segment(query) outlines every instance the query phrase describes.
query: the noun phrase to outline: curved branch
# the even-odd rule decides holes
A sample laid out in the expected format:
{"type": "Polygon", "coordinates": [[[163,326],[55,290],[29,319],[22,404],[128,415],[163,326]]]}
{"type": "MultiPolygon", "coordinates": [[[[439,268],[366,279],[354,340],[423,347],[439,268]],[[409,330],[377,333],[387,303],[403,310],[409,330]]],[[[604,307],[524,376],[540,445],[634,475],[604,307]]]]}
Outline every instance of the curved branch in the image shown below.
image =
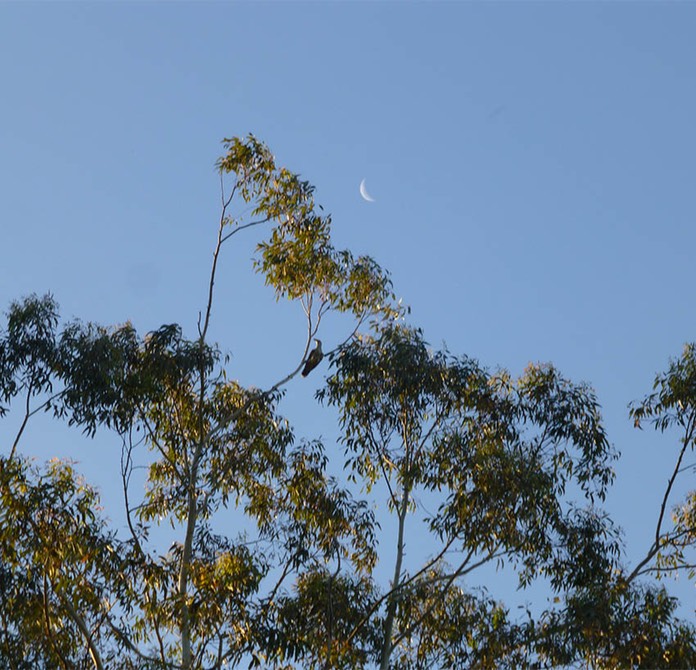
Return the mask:
{"type": "MultiPolygon", "coordinates": [[[[142,653],[132,642],[126,633],[121,630],[108,618],[106,618],[107,623],[113,632],[129,650],[139,658],[148,663],[156,663],[172,670],[181,670],[182,666],[165,660],[164,657],[164,652],[162,649],[161,657],[160,659],[152,657],[142,653]]],[[[158,636],[161,645],[161,639],[158,633],[158,636]]]]}
{"type": "Polygon", "coordinates": [[[632,582],[638,575],[644,573],[643,569],[656,555],[660,551],[661,541],[665,538],[662,534],[662,525],[664,518],[669,497],[670,497],[675,480],[681,470],[681,464],[687,449],[693,439],[695,426],[693,417],[690,417],[686,429],[686,434],[683,440],[683,445],[681,449],[675,466],[666,488],[661,505],[655,532],[655,537],[654,541],[643,560],[641,560],[625,581],[628,583],[632,582]]]}
{"type": "Polygon", "coordinates": [[[239,232],[245,229],[256,226],[261,224],[266,223],[272,219],[270,217],[266,217],[266,218],[251,222],[238,226],[232,231],[226,235],[221,238],[220,242],[223,243],[239,232]]]}
{"type": "Polygon", "coordinates": [[[85,639],[89,653],[92,659],[94,666],[97,670],[104,670],[104,666],[101,660],[101,657],[84,619],[70,601],[69,599],[54,587],[54,591],[85,639]]]}
{"type": "Polygon", "coordinates": [[[233,198],[236,191],[237,185],[233,188],[231,195],[225,201],[224,192],[224,188],[221,174],[222,208],[219,223],[217,240],[213,254],[213,259],[208,288],[208,297],[202,327],[201,324],[201,318],[199,314],[198,332],[201,342],[204,342],[209,326],[213,300],[214,285],[220,251],[223,243],[242,230],[268,222],[270,217],[256,221],[251,222],[237,227],[226,235],[223,234],[224,229],[227,222],[227,210],[233,198]]]}
{"type": "Polygon", "coordinates": [[[141,557],[145,558],[145,553],[138,538],[133,525],[131,517],[131,511],[128,492],[130,477],[132,470],[132,459],[131,455],[133,447],[130,435],[129,436],[129,444],[125,445],[125,440],[122,448],[121,461],[121,474],[127,523],[136,548],[141,557]]]}
{"type": "Polygon", "coordinates": [[[31,383],[29,384],[25,406],[25,414],[22,423],[16,436],[11,450],[9,458],[12,459],[14,455],[20,439],[30,418],[39,412],[49,408],[51,403],[66,393],[66,388],[54,394],[33,409],[30,409],[30,403],[32,387],[31,383]]]}

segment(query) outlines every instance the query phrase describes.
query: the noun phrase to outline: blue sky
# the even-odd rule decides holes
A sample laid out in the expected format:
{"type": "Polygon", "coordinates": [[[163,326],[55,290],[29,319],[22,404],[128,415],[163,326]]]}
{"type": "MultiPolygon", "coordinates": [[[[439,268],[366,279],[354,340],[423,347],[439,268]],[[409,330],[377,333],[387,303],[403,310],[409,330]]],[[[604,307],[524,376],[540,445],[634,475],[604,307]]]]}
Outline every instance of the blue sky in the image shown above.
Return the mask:
{"type": "MultiPolygon", "coordinates": [[[[336,244],[373,256],[392,272],[396,289],[431,343],[519,373],[531,361],[552,361],[570,378],[591,382],[600,397],[611,440],[622,453],[609,506],[626,533],[629,554],[639,559],[647,548],[676,451],[675,437],[635,431],[627,417],[627,403],[649,392],[654,375],[696,335],[694,295],[696,120],[696,3],[545,2],[107,3],[28,2],[0,4],[0,54],[3,101],[0,107],[0,192],[2,199],[0,306],[31,292],[54,292],[64,316],[115,324],[130,319],[141,332],[178,321],[192,337],[203,302],[219,209],[219,185],[214,169],[222,138],[252,132],[269,145],[279,161],[316,185],[318,201],[333,215],[336,244]],[[364,177],[375,203],[362,201],[357,187],[364,177]]],[[[305,333],[299,306],[278,305],[248,264],[254,241],[224,251],[212,334],[233,356],[232,371],[246,383],[267,386],[293,367],[305,333]]],[[[288,387],[287,410],[300,435],[330,434],[330,425],[306,409],[316,385],[296,380],[288,387]]],[[[108,496],[110,467],[99,450],[71,452],[108,496]]],[[[52,428],[32,434],[46,454],[70,454],[76,435],[52,428]]],[[[694,587],[682,582],[674,587],[692,612],[694,587]]],[[[325,335],[330,347],[339,341],[339,326],[325,335]]]]}

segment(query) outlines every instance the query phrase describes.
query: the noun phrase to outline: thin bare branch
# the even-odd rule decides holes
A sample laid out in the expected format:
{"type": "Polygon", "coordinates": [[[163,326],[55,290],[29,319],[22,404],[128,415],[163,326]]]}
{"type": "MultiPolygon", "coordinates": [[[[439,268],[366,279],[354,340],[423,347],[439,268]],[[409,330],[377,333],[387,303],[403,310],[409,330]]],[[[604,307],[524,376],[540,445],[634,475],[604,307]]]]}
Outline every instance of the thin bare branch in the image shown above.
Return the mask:
{"type": "Polygon", "coordinates": [[[129,528],[136,549],[143,558],[145,554],[134,527],[131,516],[131,511],[129,499],[129,486],[132,469],[132,455],[133,445],[130,432],[129,433],[129,442],[127,446],[124,436],[121,457],[121,473],[127,524],[129,528]]]}
{"type": "Polygon", "coordinates": [[[220,242],[221,244],[243,230],[266,223],[272,219],[270,217],[266,217],[266,218],[244,224],[238,226],[233,230],[227,234],[221,237],[220,242]]]}
{"type": "Polygon", "coordinates": [[[155,663],[159,665],[163,665],[172,670],[181,670],[183,666],[165,660],[164,651],[162,648],[161,658],[155,658],[141,652],[132,642],[129,636],[119,628],[107,617],[107,623],[112,631],[127,648],[140,659],[148,663],[155,663]]]}
{"type": "Polygon", "coordinates": [[[183,479],[184,474],[180,471],[176,462],[170,458],[165,449],[160,443],[153,428],[151,426],[146,416],[141,412],[141,420],[147,431],[151,444],[155,447],[162,457],[177,475],[181,479],[183,479]]]}
{"type": "Polygon", "coordinates": [[[236,180],[234,185],[228,198],[225,197],[224,180],[223,170],[220,170],[220,181],[221,203],[222,209],[224,212],[231,203],[233,199],[239,184],[236,180]]]}
{"type": "Polygon", "coordinates": [[[94,666],[98,670],[104,670],[104,666],[101,660],[101,657],[91,634],[84,619],[67,597],[54,587],[54,591],[60,600],[63,606],[67,611],[73,621],[80,631],[84,638],[94,666]]]}
{"type": "Polygon", "coordinates": [[[420,616],[413,622],[399,635],[395,639],[392,645],[392,649],[396,647],[402,640],[413,632],[441,601],[441,599],[454,582],[457,579],[465,575],[484,564],[505,553],[499,554],[494,550],[493,552],[468,568],[464,569],[472,554],[468,554],[464,562],[453,572],[448,576],[444,576],[445,583],[440,592],[442,597],[432,599],[431,603],[420,616]]]}
{"type": "Polygon", "coordinates": [[[66,658],[65,658],[56,642],[51,623],[49,598],[48,593],[48,577],[44,572],[43,577],[43,603],[44,627],[47,637],[50,642],[52,647],[59,658],[62,666],[66,670],[70,667],[66,658]]]}
{"type": "Polygon", "coordinates": [[[27,391],[25,406],[25,414],[12,446],[9,457],[11,459],[13,458],[20,439],[27,425],[31,412],[30,402],[33,389],[33,385],[30,381],[27,391]]]}
{"type": "Polygon", "coordinates": [[[647,568],[641,572],[641,574],[674,572],[679,571],[692,569],[696,569],[696,563],[691,563],[687,564],[686,563],[675,566],[651,567],[647,568]]]}
{"type": "MultiPolygon", "coordinates": [[[[349,643],[383,603],[388,598],[394,594],[396,589],[390,589],[375,601],[363,618],[358,622],[349,635],[346,640],[346,644],[349,643]]],[[[454,542],[454,538],[452,538],[433,559],[429,561],[419,570],[410,577],[404,580],[397,589],[401,590],[410,584],[440,561],[454,542]]]]}
{"type": "Polygon", "coordinates": [[[65,389],[62,390],[54,394],[31,410],[30,404],[32,392],[32,385],[31,382],[27,390],[27,395],[25,403],[25,415],[12,446],[9,458],[13,458],[22,435],[30,418],[49,407],[51,403],[61,396],[65,394],[65,389]]]}
{"type": "Polygon", "coordinates": [[[667,485],[661,505],[655,532],[655,537],[654,541],[643,560],[641,560],[630,574],[626,580],[628,584],[633,581],[637,576],[645,572],[643,568],[656,556],[660,549],[664,544],[664,538],[662,535],[662,526],[669,498],[671,494],[674,483],[680,471],[683,458],[693,438],[695,425],[692,417],[690,417],[686,427],[686,432],[680,452],[676,463],[667,485]]]}

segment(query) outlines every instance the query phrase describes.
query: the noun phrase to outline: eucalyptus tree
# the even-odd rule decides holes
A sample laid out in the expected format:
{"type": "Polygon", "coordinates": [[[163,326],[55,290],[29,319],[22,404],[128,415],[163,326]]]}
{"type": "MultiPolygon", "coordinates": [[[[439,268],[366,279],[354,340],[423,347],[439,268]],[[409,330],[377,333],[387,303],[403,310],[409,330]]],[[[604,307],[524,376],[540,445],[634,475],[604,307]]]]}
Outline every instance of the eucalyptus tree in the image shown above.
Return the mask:
{"type": "Polygon", "coordinates": [[[693,346],[655,386],[661,390],[632,409],[635,421],[682,426],[683,445],[659,515],[654,544],[634,568],[626,567],[619,532],[600,506],[613,479],[614,453],[602,425],[598,402],[589,386],[567,380],[551,365],[531,365],[518,379],[503,371],[490,372],[471,358],[429,349],[421,331],[408,325],[387,274],[373,259],[333,247],[330,220],[315,203],[313,186],[277,164],[267,147],[251,136],[227,140],[220,162],[221,209],[206,296],[193,338],[171,323],[141,337],[131,324],[109,327],[75,321],[62,325],[54,298],[33,296],[11,305],[0,339],[0,416],[12,409],[17,418],[0,463],[0,658],[7,668],[366,668],[631,667],[696,665],[695,630],[675,617],[675,602],[648,580],[651,573],[693,569],[694,495],[678,509],[673,527],[666,529],[667,506],[676,476],[685,472],[685,453],[693,449],[696,397],[693,346]],[[255,248],[254,267],[279,298],[297,302],[306,316],[306,343],[269,388],[244,387],[234,379],[229,361],[210,341],[217,273],[223,249],[251,229],[268,231],[255,248]],[[65,459],[38,466],[22,451],[27,424],[38,412],[48,412],[96,438],[109,430],[121,439],[120,468],[127,533],[111,528],[96,493],[65,459]],[[310,353],[329,311],[346,314],[345,341],[326,353],[328,376],[316,399],[338,412],[340,444],[329,453],[320,439],[298,438],[278,407],[290,379],[314,369],[323,355],[320,344],[310,353]],[[494,570],[513,570],[522,589],[540,580],[551,595],[547,604],[516,616],[484,588],[494,570]],[[217,520],[231,511],[239,520],[239,532],[221,534],[217,520]],[[133,486],[134,463],[147,461],[144,493],[133,486]],[[175,540],[163,548],[157,528],[168,524],[175,540]]]}
{"type": "MultiPolygon", "coordinates": [[[[663,491],[660,506],[655,512],[653,539],[642,558],[632,562],[626,559],[609,574],[564,596],[564,608],[545,612],[537,628],[539,648],[560,664],[569,665],[575,658],[583,659],[589,667],[599,668],[636,667],[646,668],[667,667],[680,668],[693,667],[696,662],[696,634],[692,621],[680,621],[676,614],[679,603],[659,583],[648,581],[649,577],[663,578],[677,575],[692,581],[696,578],[696,491],[692,487],[696,466],[693,459],[696,434],[696,344],[688,343],[679,358],[671,360],[667,370],[656,375],[652,393],[631,404],[630,415],[637,429],[650,425],[659,432],[677,436],[677,446],[671,471],[663,491]],[[677,497],[679,488],[683,492],[681,500],[677,497]]],[[[670,449],[665,447],[662,452],[669,458],[670,449]]]]}
{"type": "Polygon", "coordinates": [[[374,323],[397,316],[388,276],[372,259],[332,247],[329,217],[316,213],[312,185],[276,164],[270,151],[252,136],[225,140],[226,152],[218,162],[222,187],[222,203],[206,301],[199,316],[197,337],[187,339],[178,325],[166,325],[141,338],[130,324],[109,328],[74,321],[58,331],[58,309],[50,295],[12,304],[0,351],[0,389],[4,403],[23,404],[23,418],[2,466],[3,576],[3,659],[42,659],[47,667],[230,667],[269,648],[282,656],[284,647],[267,623],[286,583],[310,566],[340,557],[360,570],[374,563],[372,514],[325,473],[326,458],[319,442],[297,442],[287,422],[276,413],[283,386],[301,370],[311,342],[329,310],[351,314],[354,332],[369,319],[374,323]],[[306,316],[306,345],[293,366],[267,390],[246,388],[227,378],[224,357],[208,340],[221,249],[248,229],[267,227],[266,239],[257,245],[254,265],[279,297],[299,302],[306,316]],[[30,417],[44,409],[94,435],[103,428],[115,431],[123,440],[122,464],[123,494],[130,537],[119,537],[99,518],[95,491],[77,478],[69,465],[57,463],[40,472],[21,456],[21,438],[30,417]],[[214,532],[213,519],[220,509],[232,506],[253,522],[255,536],[226,537],[214,532]],[[145,448],[151,453],[144,499],[134,500],[130,485],[134,451],[145,448]],[[165,553],[150,540],[152,526],[169,522],[181,535],[165,553]]]}
{"type": "Polygon", "coordinates": [[[602,500],[613,475],[611,465],[614,455],[603,430],[596,398],[588,387],[568,382],[551,366],[530,366],[518,380],[503,370],[492,375],[470,358],[429,351],[420,331],[398,325],[348,343],[334,358],[334,372],[319,398],[338,407],[349,468],[354,478],[371,487],[381,480],[386,485],[390,508],[397,520],[391,586],[377,602],[384,611],[380,667],[443,667],[451,664],[478,667],[531,664],[535,657],[529,625],[511,625],[506,609],[482,593],[464,587],[485,564],[511,565],[523,587],[542,575],[556,590],[563,591],[590,583],[609,570],[618,549],[613,529],[592,502],[602,500]],[[438,506],[423,516],[419,537],[427,537],[431,553],[426,561],[406,567],[407,524],[421,501],[438,506]],[[580,508],[566,493],[570,489],[589,506],[580,508]]]}

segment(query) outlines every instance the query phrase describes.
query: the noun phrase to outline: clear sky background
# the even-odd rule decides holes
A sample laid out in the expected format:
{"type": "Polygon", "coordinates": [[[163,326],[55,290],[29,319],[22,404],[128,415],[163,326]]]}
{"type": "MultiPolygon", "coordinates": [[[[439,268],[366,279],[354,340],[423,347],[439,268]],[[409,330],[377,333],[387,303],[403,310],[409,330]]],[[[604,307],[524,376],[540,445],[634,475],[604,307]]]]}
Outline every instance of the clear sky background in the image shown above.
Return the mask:
{"type": "MultiPolygon", "coordinates": [[[[214,168],[222,137],[252,133],[267,143],[279,161],[317,186],[316,198],[333,217],[336,245],[371,255],[392,272],[394,283],[429,342],[519,374],[530,361],[553,361],[569,378],[592,383],[602,404],[610,439],[622,453],[608,507],[625,530],[629,557],[642,558],[650,543],[663,491],[677,452],[676,438],[632,429],[626,405],[650,391],[654,375],[696,335],[694,252],[696,248],[696,3],[563,2],[121,3],[0,3],[0,307],[31,292],[53,292],[65,316],[111,324],[131,320],[141,333],[175,321],[193,338],[198,311],[202,310],[219,210],[219,184],[214,168]],[[375,203],[362,200],[357,187],[364,177],[375,203]]],[[[233,357],[230,371],[245,383],[266,387],[295,367],[306,335],[300,306],[278,305],[250,268],[252,237],[223,253],[212,334],[233,357]]],[[[25,452],[74,456],[109,499],[118,468],[118,453],[101,448],[105,438],[76,451],[77,434],[42,424],[27,436],[25,452]]],[[[308,411],[321,374],[290,383],[284,408],[300,436],[332,435],[327,415],[308,411]]],[[[672,587],[693,615],[694,590],[683,580],[672,587]]],[[[323,334],[326,347],[335,346],[343,334],[333,325],[323,334]]]]}

